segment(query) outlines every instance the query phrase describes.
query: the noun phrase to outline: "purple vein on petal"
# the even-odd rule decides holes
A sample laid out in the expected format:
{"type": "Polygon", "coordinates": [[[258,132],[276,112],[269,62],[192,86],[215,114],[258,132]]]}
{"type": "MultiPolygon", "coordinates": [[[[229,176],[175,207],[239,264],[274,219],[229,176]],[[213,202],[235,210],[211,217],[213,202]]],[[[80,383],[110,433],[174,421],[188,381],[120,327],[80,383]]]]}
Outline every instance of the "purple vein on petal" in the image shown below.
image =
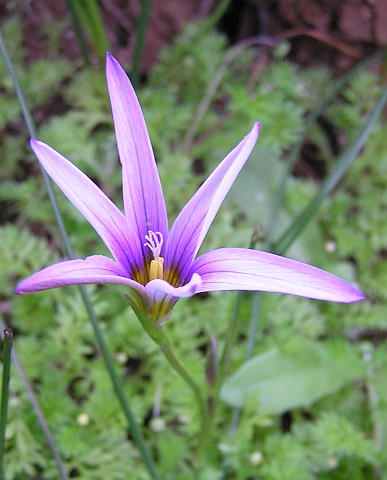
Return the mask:
{"type": "Polygon", "coordinates": [[[214,218],[237,176],[247,160],[256,143],[259,132],[259,125],[257,122],[246,137],[234,148],[207,179],[179,214],[172,226],[166,248],[166,270],[173,265],[178,265],[181,276],[186,274],[200,247],[214,218]]]}
{"type": "Polygon", "coordinates": [[[126,277],[126,273],[120,265],[107,257],[99,255],[95,255],[84,259],[80,259],[64,261],[45,268],[24,280],[17,286],[16,291],[17,294],[29,293],[71,285],[88,284],[98,283],[99,284],[122,284],[130,287],[134,289],[144,298],[148,298],[145,288],[136,282],[126,277]]]}
{"type": "Polygon", "coordinates": [[[126,73],[115,59],[107,53],[106,64],[107,82],[110,98],[120,160],[122,164],[123,174],[123,197],[126,217],[129,229],[135,229],[138,241],[137,248],[149,256],[149,251],[144,247],[145,237],[149,229],[161,233],[165,239],[168,231],[167,215],[164,198],[149,136],[140,106],[133,88],[126,73]]]}
{"type": "Polygon", "coordinates": [[[196,259],[191,268],[191,274],[196,273],[200,275],[202,282],[199,291],[232,290],[249,290],[290,294],[310,298],[329,301],[348,303],[363,300],[364,296],[359,290],[349,283],[331,274],[316,267],[300,262],[272,254],[255,250],[238,248],[223,248],[205,253],[196,259]]]}
{"type": "Polygon", "coordinates": [[[48,174],[66,196],[95,229],[112,254],[129,275],[136,262],[132,246],[134,241],[126,227],[124,215],[96,185],[82,172],[70,162],[49,146],[32,138],[31,146],[38,159],[48,174]]]}

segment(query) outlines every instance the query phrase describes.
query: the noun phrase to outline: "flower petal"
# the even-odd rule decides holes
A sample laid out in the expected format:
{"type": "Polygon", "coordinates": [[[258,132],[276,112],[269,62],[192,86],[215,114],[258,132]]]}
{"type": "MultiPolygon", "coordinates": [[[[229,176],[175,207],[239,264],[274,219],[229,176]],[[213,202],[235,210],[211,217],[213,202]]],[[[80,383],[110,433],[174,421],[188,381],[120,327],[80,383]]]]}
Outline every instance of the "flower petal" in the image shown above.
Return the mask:
{"type": "Polygon", "coordinates": [[[95,229],[115,258],[128,273],[139,262],[133,250],[134,238],[126,228],[124,215],[96,185],[82,172],[75,166],[56,151],[42,142],[31,138],[31,146],[38,159],[48,174],[66,196],[95,229]]]}
{"type": "Polygon", "coordinates": [[[98,283],[101,284],[121,284],[126,285],[134,289],[144,298],[149,300],[145,287],[126,277],[124,271],[120,265],[107,257],[98,255],[94,255],[85,259],[80,259],[65,261],[50,266],[32,275],[20,283],[15,290],[17,294],[31,293],[35,292],[64,286],[73,285],[98,283]]]}
{"type": "Polygon", "coordinates": [[[199,292],[219,290],[250,290],[283,293],[323,300],[347,303],[359,301],[365,298],[363,294],[351,284],[327,272],[312,266],[276,255],[255,250],[234,248],[224,248],[205,253],[196,260],[192,266],[191,272],[198,273],[203,280],[199,292]]]}
{"type": "Polygon", "coordinates": [[[168,228],[167,216],[164,198],[148,133],[141,109],[134,90],[125,72],[116,60],[108,52],[106,60],[106,74],[115,128],[118,149],[123,171],[123,197],[126,217],[128,224],[128,228],[136,231],[138,242],[137,248],[141,250],[147,257],[150,253],[148,248],[144,247],[145,237],[149,230],[161,233],[166,239],[168,228]]]}
{"type": "Polygon", "coordinates": [[[180,287],[174,287],[166,281],[160,279],[156,279],[149,282],[145,287],[149,295],[157,301],[161,297],[167,295],[172,297],[183,298],[187,298],[192,296],[199,292],[201,287],[202,281],[198,274],[194,273],[191,278],[189,282],[185,285],[180,287]]]}
{"type": "Polygon", "coordinates": [[[179,214],[172,227],[167,242],[165,257],[165,269],[173,268],[178,269],[180,274],[183,278],[189,269],[220,206],[240,171],[247,160],[257,140],[259,132],[259,124],[257,123],[250,132],[229,154],[213,172],[179,214]]]}

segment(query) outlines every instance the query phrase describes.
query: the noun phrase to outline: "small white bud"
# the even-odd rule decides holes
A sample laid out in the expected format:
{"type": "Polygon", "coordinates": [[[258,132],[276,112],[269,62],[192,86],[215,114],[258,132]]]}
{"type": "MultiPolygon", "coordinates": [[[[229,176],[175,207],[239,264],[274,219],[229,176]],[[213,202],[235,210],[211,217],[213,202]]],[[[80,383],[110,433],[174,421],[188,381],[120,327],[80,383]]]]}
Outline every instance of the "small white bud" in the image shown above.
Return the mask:
{"type": "Polygon", "coordinates": [[[250,461],[252,465],[257,466],[261,464],[263,460],[263,454],[259,451],[255,451],[257,452],[253,452],[250,456],[250,461]]]}
{"type": "Polygon", "coordinates": [[[165,430],[166,424],[165,420],[159,417],[155,417],[151,420],[150,425],[151,429],[155,432],[160,432],[165,430]]]}
{"type": "Polygon", "coordinates": [[[90,418],[88,414],[84,412],[78,415],[76,420],[79,425],[82,426],[87,426],[90,422],[90,418]]]}
{"type": "Polygon", "coordinates": [[[127,360],[128,362],[128,357],[126,353],[122,352],[121,352],[116,355],[116,357],[117,361],[122,365],[126,364],[127,360]]]}
{"type": "Polygon", "coordinates": [[[334,457],[331,456],[327,458],[326,461],[327,466],[331,469],[336,469],[338,465],[338,460],[334,457]]]}
{"type": "Polygon", "coordinates": [[[328,253],[332,253],[336,251],[337,247],[336,242],[332,241],[334,240],[330,240],[325,243],[325,249],[328,253]]]}

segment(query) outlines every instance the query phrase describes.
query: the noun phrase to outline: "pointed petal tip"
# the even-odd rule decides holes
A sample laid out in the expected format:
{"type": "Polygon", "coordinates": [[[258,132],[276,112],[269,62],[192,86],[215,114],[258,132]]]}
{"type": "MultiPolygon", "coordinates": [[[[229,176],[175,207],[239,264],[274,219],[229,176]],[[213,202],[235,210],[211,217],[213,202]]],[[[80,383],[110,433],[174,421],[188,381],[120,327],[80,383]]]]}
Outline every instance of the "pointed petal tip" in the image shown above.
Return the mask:
{"type": "Polygon", "coordinates": [[[343,299],[338,301],[342,303],[355,303],[366,300],[366,296],[359,290],[351,284],[348,284],[350,288],[348,292],[348,293],[343,295],[343,299]]]}
{"type": "Polygon", "coordinates": [[[53,150],[47,144],[35,138],[30,138],[30,146],[35,153],[41,149],[43,148],[47,148],[53,150]]]}
{"type": "Polygon", "coordinates": [[[106,53],[106,68],[108,68],[109,64],[118,64],[118,62],[114,56],[108,51],[106,53]]]}
{"type": "Polygon", "coordinates": [[[256,142],[257,142],[260,132],[260,126],[261,126],[260,122],[255,122],[252,127],[248,134],[244,137],[243,141],[250,144],[254,148],[256,142]]]}
{"type": "Polygon", "coordinates": [[[32,149],[38,144],[39,144],[39,140],[38,140],[35,138],[31,137],[29,141],[30,145],[32,149]]]}
{"type": "Polygon", "coordinates": [[[360,302],[366,299],[365,295],[355,286],[351,283],[337,276],[321,270],[322,274],[326,274],[331,277],[329,281],[328,279],[328,284],[330,284],[330,292],[326,299],[323,294],[320,299],[318,295],[314,298],[323,300],[346,304],[360,302]]]}
{"type": "Polygon", "coordinates": [[[260,131],[261,123],[258,121],[256,121],[253,125],[253,126],[251,130],[248,135],[253,135],[257,138],[258,138],[260,131]]]}
{"type": "Polygon", "coordinates": [[[125,71],[121,65],[118,61],[113,55],[108,52],[106,54],[106,75],[108,79],[115,74],[124,73],[125,77],[127,77],[127,75],[125,71]]]}
{"type": "Polygon", "coordinates": [[[197,259],[192,267],[192,271],[198,273],[202,279],[202,285],[199,291],[230,290],[241,290],[269,292],[287,294],[325,301],[343,303],[355,303],[365,299],[364,294],[349,282],[316,267],[269,253],[248,249],[224,248],[205,253],[197,259]]]}

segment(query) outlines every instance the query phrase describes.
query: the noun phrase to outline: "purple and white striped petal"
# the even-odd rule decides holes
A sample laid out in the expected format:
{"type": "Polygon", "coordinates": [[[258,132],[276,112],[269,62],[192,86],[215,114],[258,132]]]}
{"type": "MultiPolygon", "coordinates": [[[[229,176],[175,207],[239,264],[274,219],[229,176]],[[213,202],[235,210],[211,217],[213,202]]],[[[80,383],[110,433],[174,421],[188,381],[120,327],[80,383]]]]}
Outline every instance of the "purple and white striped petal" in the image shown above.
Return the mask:
{"type": "Polygon", "coordinates": [[[126,229],[125,217],[122,213],[111,201],[85,174],[55,150],[42,142],[31,139],[31,146],[37,157],[47,173],[66,196],[95,229],[114,257],[129,274],[132,268],[136,267],[135,254],[133,246],[137,241],[130,230],[126,229]]]}
{"type": "Polygon", "coordinates": [[[177,268],[182,278],[184,278],[190,267],[202,243],[213,220],[237,176],[247,160],[256,143],[259,132],[259,124],[257,123],[250,132],[228,155],[208,178],[178,215],[171,229],[167,242],[165,257],[165,265],[166,271],[171,267],[177,268]]]}
{"type": "Polygon", "coordinates": [[[122,284],[132,288],[145,300],[149,300],[145,287],[132,280],[127,278],[125,272],[119,264],[105,256],[95,255],[84,259],[80,259],[64,261],[50,266],[32,275],[20,283],[15,290],[17,294],[31,293],[35,292],[64,286],[84,284],[122,284]]]}
{"type": "Polygon", "coordinates": [[[200,292],[220,290],[246,290],[282,293],[322,300],[346,303],[359,301],[364,299],[364,295],[351,284],[327,272],[312,266],[276,255],[255,250],[234,248],[224,248],[205,253],[195,260],[190,272],[199,274],[202,280],[200,292]]]}
{"type": "Polygon", "coordinates": [[[123,198],[128,229],[135,232],[137,243],[136,247],[146,259],[151,252],[144,246],[145,236],[149,230],[161,233],[166,239],[168,230],[167,214],[163,194],[150,140],[141,109],[134,90],[125,72],[116,60],[111,55],[107,53],[106,64],[106,70],[107,82],[110,98],[120,160],[122,165],[123,185],[123,198]]]}

